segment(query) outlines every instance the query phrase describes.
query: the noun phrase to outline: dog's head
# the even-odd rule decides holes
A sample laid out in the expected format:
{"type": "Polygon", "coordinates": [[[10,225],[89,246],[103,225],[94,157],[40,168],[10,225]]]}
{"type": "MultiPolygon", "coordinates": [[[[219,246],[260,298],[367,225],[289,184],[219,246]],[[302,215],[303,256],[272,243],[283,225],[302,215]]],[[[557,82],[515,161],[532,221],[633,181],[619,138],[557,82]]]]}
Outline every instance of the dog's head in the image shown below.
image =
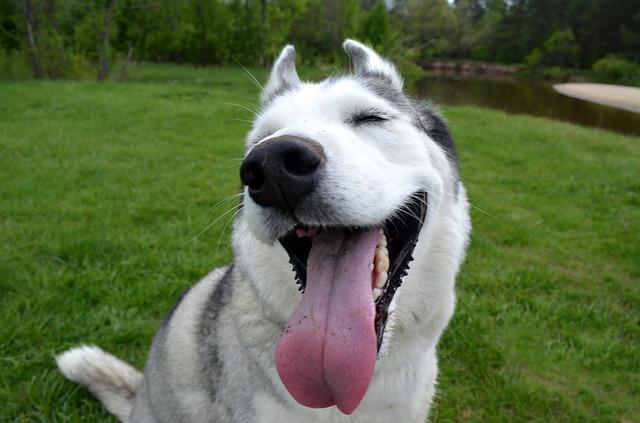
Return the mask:
{"type": "Polygon", "coordinates": [[[457,188],[456,152],[443,121],[438,114],[404,95],[402,79],[394,66],[369,48],[355,41],[347,40],[343,45],[350,58],[353,70],[350,74],[328,78],[318,83],[302,82],[296,72],[294,47],[286,46],[276,61],[261,98],[261,109],[247,138],[247,153],[241,168],[241,178],[244,185],[243,217],[252,237],[286,252],[303,296],[284,331],[276,351],[276,363],[283,382],[294,398],[310,407],[338,406],[344,413],[350,413],[358,406],[370,382],[394,296],[408,270],[420,233],[428,227],[431,216],[446,195],[452,195],[457,188]]]}

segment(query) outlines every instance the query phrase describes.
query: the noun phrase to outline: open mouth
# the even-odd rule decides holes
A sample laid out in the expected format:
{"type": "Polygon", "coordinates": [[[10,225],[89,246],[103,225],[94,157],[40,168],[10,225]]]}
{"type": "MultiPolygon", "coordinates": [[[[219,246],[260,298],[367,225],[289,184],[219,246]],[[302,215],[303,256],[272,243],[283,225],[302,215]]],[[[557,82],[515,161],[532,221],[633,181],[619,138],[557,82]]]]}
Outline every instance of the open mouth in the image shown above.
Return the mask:
{"type": "Polygon", "coordinates": [[[374,227],[355,227],[339,226],[313,227],[298,225],[279,240],[287,252],[303,297],[285,329],[276,349],[276,363],[281,379],[292,396],[303,405],[316,408],[337,405],[345,414],[351,414],[362,400],[373,375],[377,354],[381,347],[392,300],[409,268],[415,246],[427,213],[427,192],[421,191],[415,194],[381,225],[374,227]]]}

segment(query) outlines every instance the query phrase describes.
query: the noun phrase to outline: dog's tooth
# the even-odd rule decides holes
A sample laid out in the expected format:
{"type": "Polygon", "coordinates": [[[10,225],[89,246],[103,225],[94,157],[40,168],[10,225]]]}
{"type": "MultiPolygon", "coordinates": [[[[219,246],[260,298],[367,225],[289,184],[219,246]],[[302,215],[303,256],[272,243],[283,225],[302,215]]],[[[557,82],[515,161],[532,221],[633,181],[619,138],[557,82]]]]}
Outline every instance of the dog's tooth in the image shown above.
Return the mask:
{"type": "Polygon", "coordinates": [[[376,274],[375,285],[377,288],[383,288],[387,280],[388,276],[387,271],[376,274]]]}
{"type": "Polygon", "coordinates": [[[386,247],[381,247],[377,249],[376,254],[377,261],[380,261],[386,258],[388,261],[388,251],[386,247]]]}
{"type": "Polygon", "coordinates": [[[372,262],[370,265],[370,270],[373,271],[374,269],[374,265],[372,262]]]}
{"type": "Polygon", "coordinates": [[[381,247],[387,247],[387,239],[383,231],[381,229],[381,232],[380,232],[377,245],[381,247]]]}
{"type": "Polygon", "coordinates": [[[377,259],[376,268],[376,272],[379,273],[383,272],[387,272],[389,268],[389,261],[388,256],[385,256],[378,260],[377,259]]]}
{"type": "Polygon", "coordinates": [[[378,288],[374,288],[372,292],[373,297],[374,301],[378,299],[382,294],[383,291],[382,290],[378,288]]]}

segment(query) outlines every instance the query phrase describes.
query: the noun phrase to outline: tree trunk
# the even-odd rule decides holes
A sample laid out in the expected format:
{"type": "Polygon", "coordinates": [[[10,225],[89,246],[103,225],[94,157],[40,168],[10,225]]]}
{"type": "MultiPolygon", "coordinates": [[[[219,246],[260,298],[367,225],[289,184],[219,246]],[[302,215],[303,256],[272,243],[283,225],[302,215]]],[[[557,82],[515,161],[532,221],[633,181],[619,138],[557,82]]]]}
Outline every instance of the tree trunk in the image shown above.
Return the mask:
{"type": "Polygon", "coordinates": [[[200,40],[200,64],[204,66],[208,62],[207,29],[207,16],[205,16],[206,10],[205,12],[204,6],[202,0],[198,0],[195,4],[195,12],[199,28],[198,29],[200,40]]]}
{"type": "Polygon", "coordinates": [[[260,0],[260,24],[259,28],[260,34],[260,38],[262,45],[260,56],[260,65],[265,66],[267,58],[265,55],[266,41],[265,43],[266,35],[266,26],[267,4],[267,0],[260,0]]]}
{"type": "Polygon", "coordinates": [[[104,19],[103,21],[102,42],[102,47],[100,53],[100,59],[98,75],[98,80],[103,80],[109,76],[109,62],[110,50],[109,33],[110,25],[113,9],[115,5],[115,0],[107,0],[104,19]]]}
{"type": "Polygon", "coordinates": [[[29,47],[31,60],[34,72],[36,78],[43,78],[43,73],[39,58],[35,40],[33,25],[33,9],[29,0],[23,0],[22,3],[23,12],[25,16],[25,20],[28,38],[29,47]]]}
{"type": "Polygon", "coordinates": [[[127,80],[128,78],[128,70],[130,62],[133,56],[134,49],[137,36],[137,29],[133,34],[128,46],[128,51],[123,61],[122,72],[122,79],[127,80]]]}
{"type": "Polygon", "coordinates": [[[53,28],[58,29],[58,23],[56,19],[55,18],[55,0],[46,0],[44,10],[45,8],[45,13],[49,22],[49,23],[53,28]]]}
{"type": "Polygon", "coordinates": [[[266,22],[267,0],[260,0],[260,31],[264,37],[264,33],[266,24],[266,22]]]}

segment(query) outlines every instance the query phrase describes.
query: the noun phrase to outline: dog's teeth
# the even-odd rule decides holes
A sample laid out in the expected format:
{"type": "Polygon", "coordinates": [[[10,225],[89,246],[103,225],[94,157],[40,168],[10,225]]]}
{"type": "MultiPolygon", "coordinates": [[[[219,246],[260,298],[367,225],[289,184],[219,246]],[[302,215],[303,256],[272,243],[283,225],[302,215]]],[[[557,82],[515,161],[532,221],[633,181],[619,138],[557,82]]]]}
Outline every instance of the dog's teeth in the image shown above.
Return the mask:
{"type": "Polygon", "coordinates": [[[370,265],[370,270],[373,271],[374,269],[374,265],[372,262],[370,265]]]}
{"type": "Polygon", "coordinates": [[[387,245],[387,239],[382,229],[380,229],[379,234],[378,241],[377,245],[380,247],[386,247],[387,245]]]}
{"type": "Polygon", "coordinates": [[[375,284],[376,287],[379,288],[383,288],[387,280],[388,276],[387,272],[381,272],[376,275],[375,284]]]}
{"type": "Polygon", "coordinates": [[[382,294],[383,291],[382,290],[378,288],[374,288],[372,292],[374,301],[378,299],[382,294]]]}
{"type": "Polygon", "coordinates": [[[378,273],[387,272],[389,268],[389,261],[388,256],[385,256],[377,261],[376,266],[376,272],[378,273]]]}
{"type": "Polygon", "coordinates": [[[379,247],[376,251],[374,260],[376,268],[376,272],[380,273],[381,272],[386,272],[389,268],[389,261],[388,252],[387,248],[383,247],[379,247]]]}

